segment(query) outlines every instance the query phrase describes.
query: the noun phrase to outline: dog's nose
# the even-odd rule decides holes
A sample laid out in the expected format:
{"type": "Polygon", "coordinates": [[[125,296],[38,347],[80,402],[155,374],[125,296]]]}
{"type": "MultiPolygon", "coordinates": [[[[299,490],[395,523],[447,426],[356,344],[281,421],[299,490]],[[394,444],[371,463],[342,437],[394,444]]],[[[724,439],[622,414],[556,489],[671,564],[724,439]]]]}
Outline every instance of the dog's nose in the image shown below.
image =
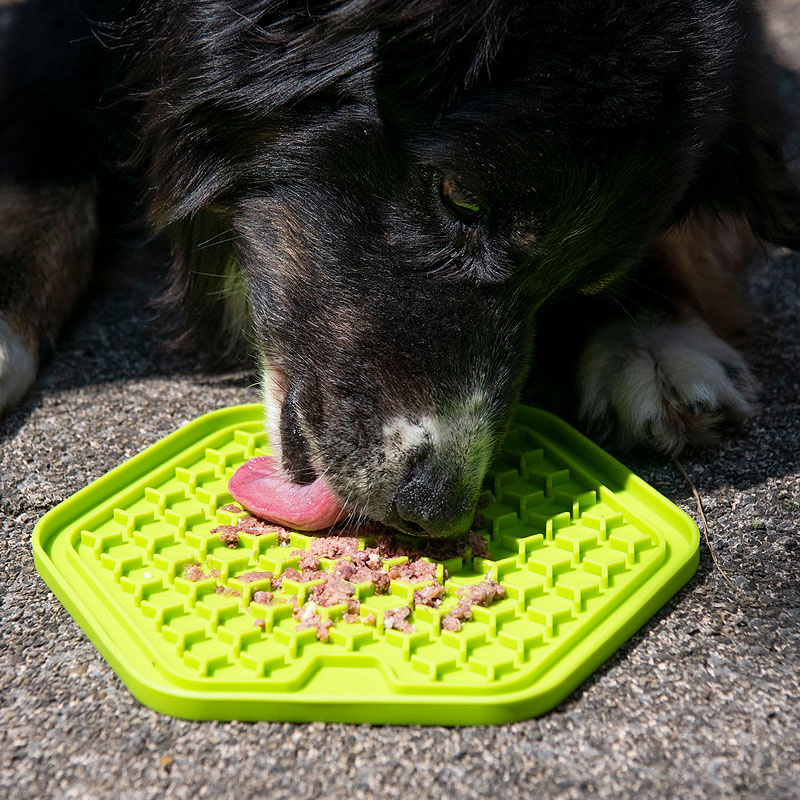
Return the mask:
{"type": "Polygon", "coordinates": [[[418,463],[412,470],[408,479],[394,494],[387,523],[410,534],[428,537],[445,538],[464,534],[469,528],[474,516],[475,498],[458,486],[458,482],[434,476],[432,468],[423,463],[418,463]]]}

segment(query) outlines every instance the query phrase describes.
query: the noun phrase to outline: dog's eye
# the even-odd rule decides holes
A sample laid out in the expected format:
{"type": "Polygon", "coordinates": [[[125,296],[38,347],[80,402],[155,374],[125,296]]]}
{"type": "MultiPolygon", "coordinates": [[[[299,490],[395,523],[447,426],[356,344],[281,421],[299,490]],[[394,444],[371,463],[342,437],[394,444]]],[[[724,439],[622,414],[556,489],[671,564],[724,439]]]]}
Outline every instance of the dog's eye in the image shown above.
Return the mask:
{"type": "Polygon", "coordinates": [[[483,210],[475,198],[456,184],[451,178],[442,177],[439,189],[441,201],[445,207],[451,214],[464,223],[473,224],[479,221],[483,214],[483,210]]]}

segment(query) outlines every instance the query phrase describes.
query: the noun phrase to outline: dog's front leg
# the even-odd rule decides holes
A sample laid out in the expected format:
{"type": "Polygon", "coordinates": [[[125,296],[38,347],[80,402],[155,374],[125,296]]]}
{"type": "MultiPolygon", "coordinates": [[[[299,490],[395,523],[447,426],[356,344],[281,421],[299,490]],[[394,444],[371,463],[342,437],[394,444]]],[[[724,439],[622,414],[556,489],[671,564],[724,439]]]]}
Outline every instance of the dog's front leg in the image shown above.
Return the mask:
{"type": "Polygon", "coordinates": [[[97,232],[96,213],[96,191],[93,181],[53,182],[35,186],[17,179],[0,186],[0,413],[14,406],[34,382],[41,351],[53,343],[60,328],[87,284],[91,269],[97,232]]]}
{"type": "Polygon", "coordinates": [[[33,383],[41,353],[52,342],[89,281],[97,237],[98,164],[102,157],[90,97],[101,90],[88,87],[102,82],[102,49],[93,45],[86,12],[69,3],[58,4],[30,1],[7,10],[8,25],[0,43],[0,414],[17,403],[33,383]]]}
{"type": "Polygon", "coordinates": [[[622,294],[613,320],[606,320],[590,333],[578,359],[579,420],[599,439],[611,439],[625,447],[642,444],[670,453],[678,452],[685,444],[708,442],[716,425],[726,419],[741,419],[753,413],[758,384],[734,343],[742,340],[747,317],[740,296],[739,275],[753,252],[754,241],[747,228],[730,218],[714,219],[687,222],[659,237],[630,285],[631,302],[622,294]]]}

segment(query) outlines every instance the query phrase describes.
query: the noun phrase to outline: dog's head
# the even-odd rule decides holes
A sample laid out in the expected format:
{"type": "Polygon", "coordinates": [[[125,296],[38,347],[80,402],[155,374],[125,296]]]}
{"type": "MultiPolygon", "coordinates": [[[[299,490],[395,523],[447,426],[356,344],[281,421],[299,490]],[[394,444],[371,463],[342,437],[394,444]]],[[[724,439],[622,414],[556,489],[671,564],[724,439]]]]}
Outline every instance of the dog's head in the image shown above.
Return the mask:
{"type": "MultiPolygon", "coordinates": [[[[726,10],[711,19],[672,4],[590,3],[577,12],[572,3],[326,3],[317,11],[234,12],[228,3],[213,3],[156,57],[163,84],[152,93],[143,139],[151,144],[151,171],[160,181],[155,215],[179,223],[190,246],[178,252],[183,269],[208,270],[198,253],[229,254],[214,245],[227,240],[246,283],[260,358],[270,434],[288,475],[302,483],[323,474],[348,509],[413,533],[444,537],[467,529],[488,463],[502,437],[530,360],[538,308],[567,292],[595,293],[625,274],[657,232],[669,224],[721,122],[701,106],[725,102],[724,75],[709,68],[730,58],[726,10]],[[178,119],[190,134],[178,141],[178,119]],[[155,102],[171,91],[169,108],[155,102]]],[[[161,7],[160,31],[176,25],[186,1],[161,7]]]]}
{"type": "Polygon", "coordinates": [[[482,251],[484,233],[476,219],[468,221],[442,195],[450,186],[427,164],[389,185],[385,166],[345,165],[358,152],[336,154],[333,169],[305,185],[295,183],[290,195],[259,202],[240,217],[239,232],[250,251],[245,259],[260,266],[248,277],[258,345],[263,358],[263,385],[271,437],[291,478],[307,482],[322,473],[350,510],[413,533],[438,536],[468,528],[485,472],[506,424],[530,353],[531,313],[503,276],[491,274],[482,251]]]}

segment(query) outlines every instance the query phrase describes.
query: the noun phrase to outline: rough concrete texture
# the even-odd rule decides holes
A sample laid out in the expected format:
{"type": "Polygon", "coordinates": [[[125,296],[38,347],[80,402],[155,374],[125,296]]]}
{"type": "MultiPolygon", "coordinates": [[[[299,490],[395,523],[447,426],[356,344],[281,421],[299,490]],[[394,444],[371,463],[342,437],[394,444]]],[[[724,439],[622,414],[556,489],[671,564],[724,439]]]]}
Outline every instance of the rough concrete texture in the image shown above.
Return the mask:
{"type": "MultiPolygon", "coordinates": [[[[163,354],[142,303],[155,293],[150,277],[99,278],[77,320],[64,336],[24,405],[0,424],[0,796],[11,798],[311,798],[419,798],[448,797],[639,798],[800,797],[800,542],[797,535],[800,486],[800,256],[776,251],[751,280],[755,312],[750,359],[763,385],[761,413],[715,448],[687,453],[680,459],[703,497],[715,556],[732,585],[721,576],[703,543],[698,575],[567,700],[543,718],[493,728],[382,727],[321,724],[195,723],[162,716],[138,704],[36,574],[29,544],[33,526],[41,515],[84,485],[198,414],[232,403],[258,399],[247,373],[203,374],[191,363],[163,354]]],[[[641,455],[627,460],[631,467],[697,519],[697,510],[689,488],[671,463],[641,455]]],[[[777,52],[789,67],[798,68],[800,4],[776,0],[768,5],[777,52]]],[[[791,68],[782,74],[785,103],[797,121],[790,147],[798,153],[800,89],[791,68]]]]}

